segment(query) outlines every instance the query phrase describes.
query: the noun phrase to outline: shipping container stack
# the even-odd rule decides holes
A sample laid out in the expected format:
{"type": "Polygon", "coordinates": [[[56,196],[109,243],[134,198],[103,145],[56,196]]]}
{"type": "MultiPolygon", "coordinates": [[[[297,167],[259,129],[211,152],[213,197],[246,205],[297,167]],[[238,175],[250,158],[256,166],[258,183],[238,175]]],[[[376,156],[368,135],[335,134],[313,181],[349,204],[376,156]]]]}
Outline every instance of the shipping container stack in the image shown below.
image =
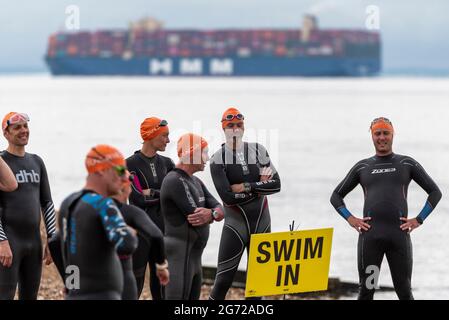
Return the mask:
{"type": "Polygon", "coordinates": [[[103,57],[125,57],[126,53],[138,57],[232,57],[247,58],[260,56],[269,57],[287,57],[291,58],[309,56],[345,56],[349,51],[349,55],[372,55],[378,51],[380,40],[378,34],[363,31],[341,30],[321,30],[313,29],[309,31],[307,41],[302,40],[302,30],[272,30],[268,29],[250,30],[208,30],[204,31],[190,30],[156,30],[152,31],[137,29],[128,31],[106,31],[67,33],[58,33],[50,36],[47,53],[49,57],[80,56],[103,57]]]}

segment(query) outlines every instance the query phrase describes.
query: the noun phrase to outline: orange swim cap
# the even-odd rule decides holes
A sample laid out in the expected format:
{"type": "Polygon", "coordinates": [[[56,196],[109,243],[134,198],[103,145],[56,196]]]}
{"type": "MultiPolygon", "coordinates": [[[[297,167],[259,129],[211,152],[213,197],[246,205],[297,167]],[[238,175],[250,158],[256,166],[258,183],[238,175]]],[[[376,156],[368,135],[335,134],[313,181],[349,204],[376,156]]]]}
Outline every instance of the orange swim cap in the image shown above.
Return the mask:
{"type": "Polygon", "coordinates": [[[2,123],[2,130],[4,131],[10,124],[14,124],[23,121],[27,122],[30,120],[28,116],[29,115],[27,115],[23,113],[14,112],[10,112],[4,116],[2,123]]]}
{"type": "Polygon", "coordinates": [[[380,118],[375,118],[371,123],[370,129],[372,134],[376,131],[379,130],[387,130],[392,132],[393,133],[394,133],[394,129],[390,120],[386,118],[382,117],[378,117],[380,118]]]}
{"type": "Polygon", "coordinates": [[[152,139],[156,137],[161,134],[168,132],[168,124],[166,120],[162,120],[156,117],[149,117],[151,118],[147,118],[141,123],[140,130],[141,136],[144,141],[147,141],[152,139]]]}
{"type": "Polygon", "coordinates": [[[85,165],[88,173],[93,173],[106,170],[116,166],[121,166],[125,167],[126,163],[124,158],[122,154],[115,148],[111,146],[107,145],[98,145],[91,148],[87,155],[86,154],[85,165]]]}
{"type": "Polygon", "coordinates": [[[206,148],[208,144],[206,140],[200,136],[192,133],[183,134],[179,139],[177,143],[177,150],[179,158],[184,158],[188,156],[192,158],[197,155],[201,155],[202,150],[206,148]]]}
{"type": "Polygon", "coordinates": [[[221,121],[222,123],[222,128],[225,129],[228,123],[239,122],[244,120],[244,117],[241,112],[237,109],[233,107],[230,107],[223,113],[221,121]]]}

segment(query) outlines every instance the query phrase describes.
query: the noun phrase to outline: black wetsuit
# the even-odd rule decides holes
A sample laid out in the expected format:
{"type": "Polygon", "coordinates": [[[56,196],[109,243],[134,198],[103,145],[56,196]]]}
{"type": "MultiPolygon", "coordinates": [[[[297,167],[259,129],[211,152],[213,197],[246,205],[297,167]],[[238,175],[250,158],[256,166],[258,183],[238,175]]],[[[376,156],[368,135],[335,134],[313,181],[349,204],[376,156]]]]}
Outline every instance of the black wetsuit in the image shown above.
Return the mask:
{"type": "Polygon", "coordinates": [[[337,187],[331,196],[331,202],[339,214],[347,220],[351,215],[342,199],[359,184],[363,187],[365,198],[363,216],[373,218],[368,222],[372,227],[359,236],[358,247],[358,264],[360,283],[359,299],[372,299],[375,290],[367,287],[366,283],[372,272],[366,268],[372,264],[380,269],[384,254],[388,261],[394,286],[399,299],[413,299],[411,287],[412,265],[412,246],[409,233],[400,229],[401,222],[400,217],[408,217],[407,194],[409,183],[413,180],[425,190],[429,195],[425,205],[418,217],[423,221],[430,213],[440,200],[441,191],[417,161],[409,157],[397,154],[392,154],[387,156],[376,156],[360,161],[353,167],[345,178],[337,187]]]}
{"type": "Polygon", "coordinates": [[[18,183],[18,188],[12,192],[0,192],[0,241],[8,240],[13,255],[12,266],[7,268],[0,265],[0,300],[13,299],[18,283],[19,287],[19,299],[36,299],[39,290],[42,267],[42,243],[40,235],[41,209],[43,214],[48,238],[52,237],[56,230],[56,220],[47,173],[43,160],[37,155],[27,153],[22,157],[16,156],[4,150],[0,155],[10,167],[14,174],[18,183]]]}
{"type": "Polygon", "coordinates": [[[61,233],[61,246],[63,251],[64,267],[66,271],[68,266],[78,266],[80,277],[80,288],[69,288],[66,299],[73,300],[103,299],[120,300],[123,288],[123,272],[118,255],[131,255],[137,247],[137,239],[126,225],[120,212],[112,199],[103,197],[96,193],[88,190],[84,190],[73,194],[64,200],[61,206],[61,212],[58,220],[61,233]]]}
{"type": "Polygon", "coordinates": [[[271,231],[271,220],[266,196],[280,191],[281,186],[280,177],[272,163],[266,150],[262,145],[255,143],[244,143],[243,147],[237,150],[232,150],[225,145],[212,156],[210,166],[212,178],[217,191],[225,205],[225,219],[220,244],[217,271],[214,286],[210,295],[210,299],[223,300],[232,283],[243,253],[246,247],[248,253],[251,234],[262,233],[267,233],[271,231]],[[238,184],[248,182],[251,187],[249,193],[233,193],[230,185],[238,184]],[[260,170],[264,167],[271,167],[273,174],[272,179],[260,183],[260,170]]]}
{"type": "Polygon", "coordinates": [[[222,208],[218,201],[212,196],[200,179],[194,176],[189,176],[185,171],[175,168],[165,177],[161,190],[161,205],[165,223],[165,243],[170,272],[170,281],[166,288],[166,299],[173,300],[198,300],[201,292],[202,276],[202,272],[201,257],[209,236],[209,224],[196,227],[192,226],[187,220],[187,216],[195,211],[195,209],[200,207],[212,209],[218,207],[222,208]]]}
{"type": "MultiPolygon", "coordinates": [[[[157,154],[152,158],[147,157],[138,150],[133,155],[126,160],[128,169],[134,176],[133,188],[129,200],[131,204],[140,208],[146,212],[150,218],[159,228],[164,233],[164,223],[160,207],[160,190],[163,180],[167,173],[175,167],[173,161],[169,158],[157,154]],[[151,189],[151,195],[147,196],[141,192],[145,189],[151,189]]],[[[137,284],[138,292],[139,297],[143,289],[146,267],[148,263],[150,270],[150,288],[153,300],[159,300],[163,299],[163,287],[160,286],[160,282],[156,275],[155,256],[156,255],[146,241],[139,241],[139,245],[133,256],[133,266],[137,284]]]]}
{"type": "MultiPolygon", "coordinates": [[[[129,226],[135,229],[142,240],[147,242],[153,249],[154,257],[156,263],[163,264],[166,258],[165,254],[165,250],[162,232],[160,230],[155,224],[147,215],[143,210],[135,206],[121,203],[114,199],[114,201],[121,212],[125,222],[129,226]]],[[[134,300],[138,299],[136,282],[133,270],[132,259],[131,255],[121,255],[120,258],[124,274],[124,287],[122,295],[122,300],[134,300]]]]}

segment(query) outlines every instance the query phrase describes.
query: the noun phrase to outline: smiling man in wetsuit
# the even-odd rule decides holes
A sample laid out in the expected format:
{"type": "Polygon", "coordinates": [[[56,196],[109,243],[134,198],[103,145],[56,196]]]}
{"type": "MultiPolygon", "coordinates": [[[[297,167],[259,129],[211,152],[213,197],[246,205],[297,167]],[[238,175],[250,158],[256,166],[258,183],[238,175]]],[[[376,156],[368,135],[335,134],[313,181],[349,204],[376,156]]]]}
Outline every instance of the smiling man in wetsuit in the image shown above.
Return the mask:
{"type": "Polygon", "coordinates": [[[394,134],[392,123],[388,119],[381,117],[373,120],[370,128],[376,153],[374,156],[360,161],[354,166],[334,191],[331,197],[331,203],[340,215],[354,228],[360,233],[358,243],[358,267],[360,283],[359,300],[372,300],[375,290],[372,285],[367,283],[372,273],[370,266],[374,266],[380,269],[384,254],[387,257],[395,290],[400,300],[413,300],[411,284],[413,257],[410,235],[411,231],[421,226],[440,200],[442,195],[438,187],[418,162],[410,157],[393,153],[392,147],[394,134]],[[408,186],[412,179],[429,194],[422,211],[415,218],[408,218],[407,195],[408,186]],[[359,184],[363,187],[365,199],[362,219],[353,216],[344,203],[343,198],[359,184]]]}
{"type": "Polygon", "coordinates": [[[178,140],[177,149],[180,161],[176,166],[164,179],[161,190],[161,205],[165,223],[165,242],[167,257],[171,272],[171,279],[166,288],[166,300],[198,300],[201,292],[202,278],[201,256],[209,238],[209,224],[223,219],[223,209],[217,200],[212,196],[203,183],[194,173],[204,170],[205,164],[209,160],[207,143],[202,137],[192,134],[185,134],[178,140]]]}
{"type": "MultiPolygon", "coordinates": [[[[20,300],[33,300],[37,299],[41,276],[43,253],[40,231],[41,214],[43,214],[48,240],[52,237],[56,230],[56,218],[46,168],[43,161],[38,155],[27,153],[24,148],[28,144],[30,131],[28,126],[29,118],[25,113],[10,112],[4,118],[2,122],[3,133],[8,142],[8,149],[1,152],[1,156],[11,169],[18,184],[18,188],[12,192],[0,192],[0,205],[1,209],[0,220],[0,300],[6,300],[13,299],[18,285],[20,300]]],[[[46,245],[44,257],[47,264],[51,264],[51,256],[46,245]]]]}
{"type": "MultiPolygon", "coordinates": [[[[141,150],[135,152],[131,157],[127,158],[127,166],[133,177],[132,192],[129,199],[130,204],[134,205],[145,211],[150,219],[158,226],[162,233],[164,232],[164,221],[161,213],[160,200],[160,190],[163,180],[169,171],[173,169],[175,165],[170,158],[163,156],[157,153],[165,151],[166,147],[169,142],[169,130],[167,121],[155,117],[145,118],[140,127],[140,132],[143,143],[141,150]]],[[[163,299],[164,289],[157,276],[157,268],[155,258],[157,254],[149,244],[148,242],[141,239],[141,234],[138,235],[140,239],[138,248],[133,255],[133,266],[137,284],[138,296],[140,296],[143,289],[146,269],[148,264],[150,271],[150,289],[153,300],[159,300],[163,299]]]]}
{"type": "Polygon", "coordinates": [[[244,126],[244,117],[240,111],[234,108],[228,108],[222,116],[221,123],[227,140],[222,146],[212,157],[210,166],[212,178],[217,191],[225,206],[225,219],[219,248],[217,272],[213,288],[210,295],[211,300],[224,300],[231,285],[245,248],[249,251],[250,238],[251,234],[271,232],[271,222],[267,196],[279,192],[281,188],[280,176],[272,163],[265,147],[258,143],[243,142],[244,126]]]}

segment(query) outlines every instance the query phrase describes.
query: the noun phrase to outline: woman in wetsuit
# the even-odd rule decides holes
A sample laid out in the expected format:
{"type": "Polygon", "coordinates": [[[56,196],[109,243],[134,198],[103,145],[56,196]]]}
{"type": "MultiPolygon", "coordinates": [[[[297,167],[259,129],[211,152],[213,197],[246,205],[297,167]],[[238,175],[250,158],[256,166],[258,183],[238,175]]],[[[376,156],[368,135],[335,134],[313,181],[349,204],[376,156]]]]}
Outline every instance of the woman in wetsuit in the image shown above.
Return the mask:
{"type": "Polygon", "coordinates": [[[212,156],[210,165],[211,173],[215,187],[224,204],[225,218],[219,249],[217,272],[213,289],[210,295],[211,300],[223,300],[231,285],[245,248],[249,250],[250,234],[267,233],[271,231],[270,215],[266,196],[280,191],[281,186],[280,177],[272,163],[264,146],[257,143],[248,143],[242,141],[244,130],[244,117],[236,108],[229,108],[222,116],[222,127],[225,133],[226,141],[218,151],[212,156]]]}

